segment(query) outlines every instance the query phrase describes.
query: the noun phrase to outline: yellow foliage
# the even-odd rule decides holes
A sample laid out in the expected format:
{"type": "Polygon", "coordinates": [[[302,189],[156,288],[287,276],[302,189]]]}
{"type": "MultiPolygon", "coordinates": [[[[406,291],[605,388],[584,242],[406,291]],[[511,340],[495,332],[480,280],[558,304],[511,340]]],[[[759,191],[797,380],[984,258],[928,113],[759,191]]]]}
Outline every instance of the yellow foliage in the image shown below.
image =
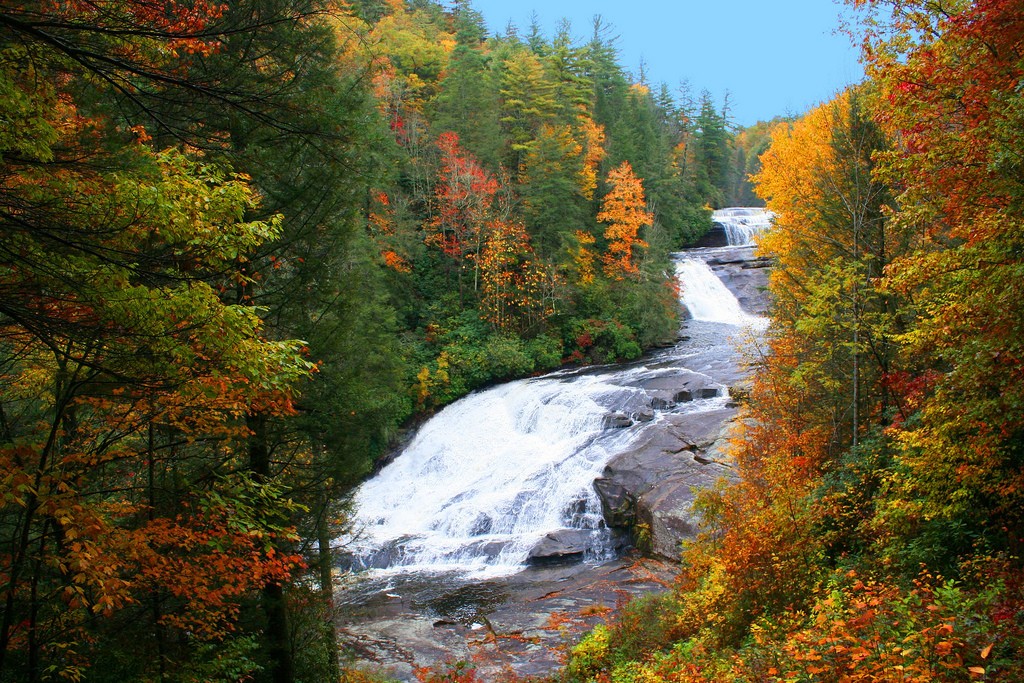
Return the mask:
{"type": "Polygon", "coordinates": [[[588,116],[580,116],[579,120],[581,125],[580,129],[583,136],[584,163],[578,177],[581,194],[589,200],[593,199],[593,195],[597,185],[597,170],[599,162],[606,155],[603,146],[605,140],[604,127],[596,123],[588,116]]]}

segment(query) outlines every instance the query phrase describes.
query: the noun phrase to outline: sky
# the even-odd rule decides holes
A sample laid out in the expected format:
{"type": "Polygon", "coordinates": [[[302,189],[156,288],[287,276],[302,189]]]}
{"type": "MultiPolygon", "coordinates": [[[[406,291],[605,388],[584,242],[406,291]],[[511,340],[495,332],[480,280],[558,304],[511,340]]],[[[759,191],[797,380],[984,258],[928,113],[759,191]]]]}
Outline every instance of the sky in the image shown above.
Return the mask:
{"type": "Polygon", "coordinates": [[[728,89],[734,124],[746,126],[781,115],[803,113],[864,76],[858,60],[859,52],[848,36],[837,32],[845,7],[828,0],[630,0],[554,0],[509,2],[501,0],[472,0],[472,6],[482,14],[491,33],[502,33],[511,20],[525,36],[534,10],[546,35],[550,38],[562,17],[571,20],[573,36],[584,42],[592,34],[592,18],[598,14],[613,27],[612,35],[619,35],[620,64],[636,76],[643,60],[648,82],[656,85],[664,81],[674,91],[682,80],[688,81],[695,96],[707,88],[719,104],[728,89]]]}

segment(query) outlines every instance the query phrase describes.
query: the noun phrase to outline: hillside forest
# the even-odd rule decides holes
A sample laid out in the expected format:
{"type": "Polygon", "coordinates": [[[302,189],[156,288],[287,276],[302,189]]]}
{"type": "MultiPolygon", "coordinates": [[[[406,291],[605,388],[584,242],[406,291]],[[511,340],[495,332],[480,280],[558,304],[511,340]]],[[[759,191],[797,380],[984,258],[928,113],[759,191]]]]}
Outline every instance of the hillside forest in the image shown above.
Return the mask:
{"type": "Polygon", "coordinates": [[[559,681],[631,681],[948,682],[1024,680],[1024,575],[1022,571],[1024,443],[1022,228],[1024,224],[1024,5],[1016,0],[947,3],[854,1],[857,24],[850,29],[862,46],[868,79],[775,130],[754,182],[777,218],[760,240],[761,251],[774,259],[772,329],[755,359],[757,376],[746,409],[745,428],[732,445],[738,481],[700,494],[704,532],[682,552],[683,567],[669,594],[632,603],[617,620],[592,632],[575,650],[559,681]]]}
{"type": "MultiPolygon", "coordinates": [[[[753,359],[756,378],[732,452],[739,480],[700,494],[703,534],[683,549],[681,571],[670,593],[633,602],[576,646],[553,681],[1021,681],[1024,502],[1022,254],[1024,215],[1024,4],[1019,0],[952,2],[850,0],[868,78],[803,115],[738,130],[712,95],[649,82],[619,64],[614,29],[600,20],[545,35],[536,24],[490,32],[467,0],[443,6],[430,0],[263,0],[217,4],[199,0],[0,0],[0,681],[360,681],[369,675],[345,670],[333,628],[331,543],[346,523],[346,495],[405,429],[474,388],[568,364],[623,361],[674,339],[680,319],[670,254],[704,234],[713,208],[766,202],[777,218],[760,246],[774,260],[772,328],[753,359]]],[[[473,668],[424,672],[425,681],[472,681],[473,668]]]]}
{"type": "Polygon", "coordinates": [[[280,0],[216,3],[199,0],[2,0],[0,18],[0,680],[321,681],[340,677],[331,613],[331,541],[347,519],[345,497],[406,427],[476,387],[566,364],[627,360],[674,338],[678,325],[677,289],[668,254],[709,229],[711,208],[750,200],[748,175],[768,140],[768,128],[741,132],[730,124],[727,103],[634,78],[618,61],[614,31],[602,21],[544,36],[537,26],[490,35],[469,2],[280,0]]]}

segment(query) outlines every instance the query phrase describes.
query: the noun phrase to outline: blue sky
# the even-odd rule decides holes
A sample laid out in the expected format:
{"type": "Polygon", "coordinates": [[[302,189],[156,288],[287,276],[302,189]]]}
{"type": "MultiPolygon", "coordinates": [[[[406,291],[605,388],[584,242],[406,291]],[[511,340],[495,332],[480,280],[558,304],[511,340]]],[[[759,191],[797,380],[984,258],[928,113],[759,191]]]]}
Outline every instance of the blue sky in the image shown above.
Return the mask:
{"type": "Polygon", "coordinates": [[[560,19],[570,19],[574,36],[583,39],[590,38],[593,16],[599,13],[619,37],[620,62],[635,75],[643,58],[650,83],[666,82],[673,90],[681,80],[688,80],[695,95],[708,88],[719,103],[726,90],[730,91],[733,119],[738,125],[748,125],[777,115],[802,113],[863,76],[857,50],[846,35],[837,33],[840,14],[849,11],[829,0],[785,0],[778,2],[751,0],[614,0],[553,0],[514,2],[498,0],[472,0],[473,5],[484,17],[491,32],[502,32],[511,19],[524,34],[534,10],[549,37],[560,19]]]}

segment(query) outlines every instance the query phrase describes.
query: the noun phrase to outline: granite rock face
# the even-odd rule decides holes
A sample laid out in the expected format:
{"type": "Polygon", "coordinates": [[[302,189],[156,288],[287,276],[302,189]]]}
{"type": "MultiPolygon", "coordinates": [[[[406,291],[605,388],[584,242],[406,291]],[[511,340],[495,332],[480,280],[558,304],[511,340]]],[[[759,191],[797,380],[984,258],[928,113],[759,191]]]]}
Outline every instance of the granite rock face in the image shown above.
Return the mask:
{"type": "Polygon", "coordinates": [[[754,256],[755,247],[745,247],[741,249],[729,250],[733,253],[710,257],[706,262],[725,285],[735,296],[744,310],[753,314],[762,315],[766,313],[770,303],[766,293],[772,263],[770,259],[754,256]]]}
{"type": "Polygon", "coordinates": [[[531,564],[542,564],[552,562],[560,562],[581,560],[587,548],[591,532],[584,530],[567,528],[549,532],[531,550],[529,554],[529,560],[531,564]]]}
{"type": "Polygon", "coordinates": [[[721,449],[736,413],[735,408],[722,408],[703,412],[666,415],[664,426],[636,444],[631,450],[616,456],[607,464],[602,475],[593,483],[601,499],[606,522],[613,527],[636,530],[639,524],[647,525],[650,536],[647,543],[649,552],[671,559],[678,559],[680,542],[697,534],[697,522],[693,510],[696,489],[712,487],[719,478],[732,476],[731,467],[718,459],[724,457],[721,449]]]}

